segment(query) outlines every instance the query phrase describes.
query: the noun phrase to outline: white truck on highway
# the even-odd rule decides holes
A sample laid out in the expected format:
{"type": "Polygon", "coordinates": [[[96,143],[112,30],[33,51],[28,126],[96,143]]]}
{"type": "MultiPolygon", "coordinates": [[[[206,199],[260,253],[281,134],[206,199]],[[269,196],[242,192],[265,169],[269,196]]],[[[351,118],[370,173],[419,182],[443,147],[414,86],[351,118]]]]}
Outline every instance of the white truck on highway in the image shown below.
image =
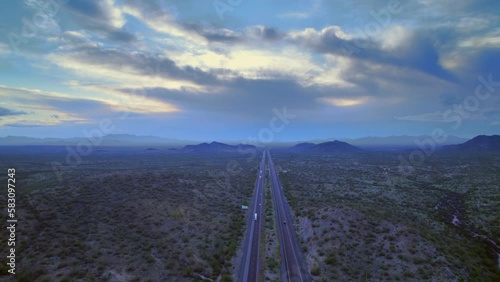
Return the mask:
{"type": "Polygon", "coordinates": [[[257,219],[257,213],[254,213],[254,217],[256,221],[257,219]]]}

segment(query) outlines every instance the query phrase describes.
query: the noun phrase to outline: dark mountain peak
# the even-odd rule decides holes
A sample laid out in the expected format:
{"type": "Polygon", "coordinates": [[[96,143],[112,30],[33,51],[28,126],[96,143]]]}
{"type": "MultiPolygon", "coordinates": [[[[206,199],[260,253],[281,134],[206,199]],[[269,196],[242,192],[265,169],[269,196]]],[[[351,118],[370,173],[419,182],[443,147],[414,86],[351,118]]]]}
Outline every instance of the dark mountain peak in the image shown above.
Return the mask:
{"type": "Polygon", "coordinates": [[[329,141],[317,144],[306,142],[297,144],[288,149],[294,151],[312,152],[323,153],[329,153],[352,152],[356,152],[362,150],[348,143],[337,140],[332,140],[334,141],[329,141]]]}
{"type": "Polygon", "coordinates": [[[489,136],[485,135],[479,135],[461,144],[455,145],[445,146],[445,149],[451,150],[468,151],[500,151],[500,135],[493,135],[489,136]]]}
{"type": "Polygon", "coordinates": [[[337,140],[333,140],[333,141],[322,142],[322,143],[317,144],[317,146],[330,146],[334,145],[337,146],[341,146],[345,144],[349,145],[351,145],[346,142],[341,141],[337,140]]]}
{"type": "Polygon", "coordinates": [[[472,141],[477,142],[494,142],[500,140],[500,135],[490,135],[492,136],[486,135],[479,135],[466,142],[465,143],[472,141]]]}
{"type": "MultiPolygon", "coordinates": [[[[350,144],[359,148],[371,150],[382,150],[415,149],[419,148],[418,142],[430,138],[431,140],[434,136],[426,135],[415,136],[401,135],[390,135],[392,136],[380,137],[375,136],[369,137],[364,137],[353,139],[345,139],[341,140],[350,144]]],[[[435,144],[439,147],[447,145],[453,145],[462,143],[468,141],[469,139],[451,135],[448,135],[446,139],[442,144],[435,144]]]]}
{"type": "Polygon", "coordinates": [[[332,141],[330,141],[318,144],[312,148],[318,151],[327,152],[353,152],[362,150],[348,143],[336,140],[332,141]]]}
{"type": "Polygon", "coordinates": [[[308,142],[302,142],[304,143],[299,143],[295,145],[290,148],[292,150],[299,151],[306,150],[315,146],[316,144],[308,142]]]}
{"type": "Polygon", "coordinates": [[[227,144],[214,141],[210,143],[208,143],[204,142],[196,145],[186,145],[183,149],[184,152],[227,152],[234,151],[236,150],[236,146],[232,146],[227,144]]]}
{"type": "Polygon", "coordinates": [[[234,146],[219,142],[214,141],[210,143],[209,146],[214,147],[232,147],[230,148],[234,147],[234,146]]]}

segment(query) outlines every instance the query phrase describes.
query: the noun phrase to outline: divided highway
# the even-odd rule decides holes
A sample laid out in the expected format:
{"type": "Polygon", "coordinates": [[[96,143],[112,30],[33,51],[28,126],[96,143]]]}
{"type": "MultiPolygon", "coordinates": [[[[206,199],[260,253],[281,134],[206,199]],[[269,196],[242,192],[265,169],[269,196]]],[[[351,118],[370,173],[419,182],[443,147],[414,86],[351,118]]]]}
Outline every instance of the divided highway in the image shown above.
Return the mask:
{"type": "Polygon", "coordinates": [[[264,194],[266,163],[266,157],[268,161],[273,201],[280,244],[280,251],[282,260],[281,269],[281,280],[292,282],[312,281],[305,264],[302,253],[293,225],[291,210],[286,201],[283,191],[281,182],[275,168],[270,152],[267,150],[263,152],[262,158],[258,172],[252,204],[248,207],[247,226],[247,230],[243,246],[242,262],[238,281],[250,282],[259,281],[259,276],[262,265],[259,254],[260,244],[260,239],[264,226],[264,194]]]}
{"type": "Polygon", "coordinates": [[[246,235],[244,247],[243,246],[244,253],[242,257],[242,266],[240,274],[240,281],[258,281],[259,274],[261,267],[259,252],[260,244],[260,236],[263,228],[264,220],[264,194],[266,159],[266,155],[264,151],[257,175],[252,205],[248,207],[248,213],[247,222],[248,230],[246,235]]]}
{"type": "Polygon", "coordinates": [[[282,263],[281,280],[293,282],[300,281],[312,281],[305,265],[301,249],[293,226],[293,222],[291,214],[291,210],[286,201],[279,176],[275,168],[273,160],[269,151],[267,151],[269,170],[272,187],[272,193],[280,242],[280,250],[282,258],[282,263]]]}

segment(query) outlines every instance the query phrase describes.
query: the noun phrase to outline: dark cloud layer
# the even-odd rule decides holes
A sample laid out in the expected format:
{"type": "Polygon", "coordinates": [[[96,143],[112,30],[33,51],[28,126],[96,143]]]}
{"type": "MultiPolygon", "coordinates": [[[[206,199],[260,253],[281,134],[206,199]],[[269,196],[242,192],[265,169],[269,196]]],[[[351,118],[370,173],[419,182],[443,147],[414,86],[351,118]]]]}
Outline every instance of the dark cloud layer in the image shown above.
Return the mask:
{"type": "Polygon", "coordinates": [[[379,43],[369,38],[363,38],[347,39],[341,38],[337,35],[338,29],[334,27],[323,29],[319,36],[313,33],[309,34],[305,33],[292,37],[292,41],[298,44],[311,48],[317,52],[345,56],[360,60],[368,61],[379,64],[388,65],[404,68],[414,69],[443,79],[452,81],[455,80],[454,76],[440,65],[438,51],[434,43],[435,41],[424,32],[419,32],[409,37],[407,41],[402,45],[390,51],[382,49],[379,43]]]}
{"type": "Polygon", "coordinates": [[[24,123],[8,123],[3,125],[8,127],[23,128],[27,128],[38,127],[47,126],[45,125],[38,124],[24,123]]]}
{"type": "Polygon", "coordinates": [[[264,40],[267,41],[272,41],[280,39],[282,39],[285,35],[284,33],[275,28],[266,26],[254,26],[249,28],[249,33],[258,39],[264,40]]]}
{"type": "Polygon", "coordinates": [[[114,69],[131,69],[143,75],[156,75],[183,80],[191,81],[202,84],[213,84],[216,79],[214,74],[205,72],[197,68],[189,66],[184,67],[180,67],[172,60],[165,57],[135,52],[128,52],[92,47],[84,47],[72,55],[72,57],[82,62],[98,66],[105,66],[114,69]]]}
{"type": "Polygon", "coordinates": [[[135,35],[121,28],[113,27],[113,16],[109,10],[109,7],[104,6],[104,1],[71,0],[63,6],[77,17],[74,18],[83,26],[100,34],[108,39],[124,43],[128,43],[136,41],[137,39],[135,35]]]}
{"type": "MultiPolygon", "coordinates": [[[[320,99],[326,97],[346,97],[357,95],[351,91],[326,89],[318,87],[305,87],[299,84],[293,79],[270,80],[264,79],[248,79],[240,78],[234,80],[225,82],[222,89],[215,93],[195,94],[191,94],[181,91],[162,88],[148,88],[144,89],[145,96],[174,104],[182,109],[196,112],[217,113],[222,113],[228,117],[250,117],[257,120],[269,118],[269,114],[273,108],[280,108],[285,107],[292,112],[310,113],[325,108],[325,103],[320,99]]],[[[134,93],[135,89],[120,89],[125,93],[134,93]]]]}
{"type": "Polygon", "coordinates": [[[4,107],[0,107],[0,116],[12,116],[23,115],[27,114],[26,112],[22,111],[17,111],[9,109],[4,107]]]}

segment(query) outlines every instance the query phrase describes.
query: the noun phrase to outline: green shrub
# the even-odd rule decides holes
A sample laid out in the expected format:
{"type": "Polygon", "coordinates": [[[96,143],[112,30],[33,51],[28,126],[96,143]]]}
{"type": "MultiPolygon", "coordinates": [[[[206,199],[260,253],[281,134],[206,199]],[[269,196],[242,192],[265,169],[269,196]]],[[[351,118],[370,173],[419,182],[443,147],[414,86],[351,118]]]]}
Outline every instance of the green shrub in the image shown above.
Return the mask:
{"type": "Polygon", "coordinates": [[[321,272],[319,267],[316,265],[312,267],[310,272],[311,274],[311,275],[315,276],[319,276],[321,272]]]}

